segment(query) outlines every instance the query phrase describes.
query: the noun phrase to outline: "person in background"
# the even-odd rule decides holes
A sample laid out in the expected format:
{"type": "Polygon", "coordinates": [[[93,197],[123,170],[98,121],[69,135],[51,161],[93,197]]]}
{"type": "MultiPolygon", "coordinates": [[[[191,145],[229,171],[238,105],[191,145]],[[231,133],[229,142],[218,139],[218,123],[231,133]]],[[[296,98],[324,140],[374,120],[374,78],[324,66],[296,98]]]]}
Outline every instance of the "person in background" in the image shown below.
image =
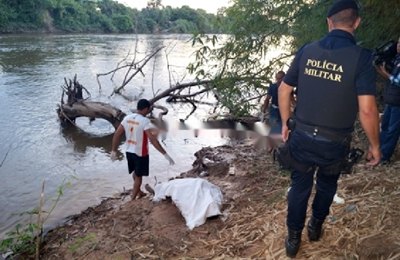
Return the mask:
{"type": "Polygon", "coordinates": [[[268,148],[268,152],[272,152],[272,151],[276,146],[277,139],[281,139],[281,135],[282,122],[281,117],[279,112],[278,101],[278,89],[285,75],[285,71],[280,71],[275,74],[275,78],[276,82],[271,84],[268,90],[266,98],[262,106],[261,110],[264,115],[267,111],[268,108],[269,112],[269,120],[270,132],[268,137],[267,135],[268,148]]]}
{"type": "Polygon", "coordinates": [[[112,144],[111,159],[116,161],[116,152],[122,136],[124,133],[126,138],[126,155],[128,166],[129,174],[132,174],[134,180],[132,194],[132,200],[145,196],[145,192],[141,191],[142,177],[145,176],[149,176],[149,149],[148,145],[149,141],[169,162],[171,166],[175,163],[173,160],[166,152],[159,142],[155,133],[159,132],[146,116],[151,110],[151,103],[145,99],[140,99],[137,104],[137,112],[126,116],[125,117],[115,132],[113,137],[112,144]]]}
{"type": "Polygon", "coordinates": [[[384,112],[381,123],[381,132],[380,137],[382,157],[381,164],[388,164],[394,152],[398,142],[400,135],[400,37],[397,43],[397,54],[394,58],[394,65],[393,69],[390,74],[386,69],[384,64],[378,67],[378,71],[385,79],[389,80],[384,92],[384,99],[385,107],[384,112]]]}
{"type": "Polygon", "coordinates": [[[302,233],[305,223],[308,202],[313,186],[315,173],[316,175],[316,191],[312,206],[312,215],[307,225],[308,237],[311,242],[321,240],[323,223],[328,215],[337,187],[337,182],[346,157],[349,153],[351,138],[357,114],[370,144],[367,156],[369,160],[368,165],[377,165],[381,158],[379,139],[379,119],[376,101],[376,72],[372,64],[372,53],[356,45],[354,32],[360,23],[359,10],[357,2],[353,0],[338,0],[330,7],[327,17],[327,22],[329,33],[320,40],[303,46],[297,53],[278,91],[280,112],[283,124],[282,129],[282,138],[284,142],[288,142],[291,160],[295,161],[291,175],[291,188],[288,194],[288,204],[287,221],[288,235],[285,240],[286,256],[295,257],[300,247],[302,233]],[[295,86],[297,100],[294,115],[294,122],[288,121],[291,116],[290,106],[292,93],[295,86]]]}

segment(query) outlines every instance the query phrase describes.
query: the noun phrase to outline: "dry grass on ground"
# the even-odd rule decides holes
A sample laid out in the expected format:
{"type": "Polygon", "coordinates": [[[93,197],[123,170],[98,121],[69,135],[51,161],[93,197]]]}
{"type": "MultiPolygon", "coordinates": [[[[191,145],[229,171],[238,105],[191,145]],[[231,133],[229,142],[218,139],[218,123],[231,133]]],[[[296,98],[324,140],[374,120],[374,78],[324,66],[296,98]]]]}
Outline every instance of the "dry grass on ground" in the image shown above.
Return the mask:
{"type": "MultiPolygon", "coordinates": [[[[190,231],[186,226],[183,218],[171,201],[152,203],[148,197],[129,202],[128,197],[121,196],[103,201],[99,206],[88,209],[79,215],[72,217],[69,223],[50,232],[46,237],[46,242],[42,250],[42,259],[192,259],[223,259],[242,258],[265,259],[286,259],[283,243],[286,232],[285,222],[286,214],[286,192],[289,185],[289,174],[280,171],[266,152],[247,145],[233,147],[225,146],[214,148],[204,148],[197,153],[198,159],[194,164],[194,169],[183,175],[187,177],[197,176],[202,172],[207,171],[208,176],[204,177],[221,188],[224,194],[223,216],[207,220],[205,224],[190,231]],[[208,159],[206,164],[202,163],[204,157],[208,159]]],[[[341,176],[338,193],[345,200],[345,204],[334,204],[331,209],[331,213],[326,222],[322,241],[311,243],[307,241],[306,231],[303,232],[303,241],[297,259],[400,259],[400,161],[390,166],[379,166],[373,169],[369,169],[362,165],[356,166],[356,174],[341,176]]]]}

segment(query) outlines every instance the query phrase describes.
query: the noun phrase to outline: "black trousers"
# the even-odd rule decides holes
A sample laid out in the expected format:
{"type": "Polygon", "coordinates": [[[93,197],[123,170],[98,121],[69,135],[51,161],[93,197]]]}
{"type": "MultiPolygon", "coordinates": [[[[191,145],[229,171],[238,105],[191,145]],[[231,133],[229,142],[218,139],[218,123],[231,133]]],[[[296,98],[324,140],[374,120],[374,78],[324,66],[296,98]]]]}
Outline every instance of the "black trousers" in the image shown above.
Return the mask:
{"type": "Polygon", "coordinates": [[[323,172],[323,167],[331,164],[343,158],[348,154],[349,148],[350,140],[343,140],[342,142],[332,141],[326,138],[319,136],[314,136],[313,134],[298,130],[294,130],[289,140],[289,144],[292,155],[296,160],[305,164],[315,166],[316,172],[301,172],[297,170],[293,170],[291,174],[291,188],[288,194],[288,206],[287,225],[289,229],[299,231],[303,229],[305,222],[308,202],[310,197],[314,182],[314,175],[316,175],[316,193],[312,205],[312,213],[315,218],[323,221],[329,213],[330,207],[337,189],[337,183],[339,176],[339,172],[336,174],[327,174],[323,172]]]}

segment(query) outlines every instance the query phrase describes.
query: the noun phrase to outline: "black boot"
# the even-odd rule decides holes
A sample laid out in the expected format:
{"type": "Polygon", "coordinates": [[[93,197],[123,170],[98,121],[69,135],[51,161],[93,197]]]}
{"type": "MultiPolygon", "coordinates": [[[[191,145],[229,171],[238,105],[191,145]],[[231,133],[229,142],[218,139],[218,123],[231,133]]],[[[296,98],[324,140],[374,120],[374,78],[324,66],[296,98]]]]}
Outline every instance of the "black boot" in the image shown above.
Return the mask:
{"type": "Polygon", "coordinates": [[[289,257],[294,258],[296,255],[299,249],[301,243],[301,239],[302,231],[296,231],[288,229],[288,236],[285,241],[286,255],[289,257]]]}
{"type": "Polygon", "coordinates": [[[319,241],[322,235],[322,227],[323,221],[317,219],[312,216],[309,221],[307,227],[309,240],[312,241],[319,241]]]}

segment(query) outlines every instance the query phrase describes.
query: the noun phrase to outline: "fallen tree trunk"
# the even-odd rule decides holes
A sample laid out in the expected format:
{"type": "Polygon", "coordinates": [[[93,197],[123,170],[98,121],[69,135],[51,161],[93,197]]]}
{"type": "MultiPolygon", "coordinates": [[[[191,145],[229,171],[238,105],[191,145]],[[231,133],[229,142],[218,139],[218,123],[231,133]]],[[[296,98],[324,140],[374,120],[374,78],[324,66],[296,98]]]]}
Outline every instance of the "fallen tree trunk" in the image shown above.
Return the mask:
{"type": "Polygon", "coordinates": [[[106,120],[114,126],[115,130],[119,125],[126,114],[121,111],[121,110],[110,105],[102,102],[86,101],[75,101],[72,105],[64,104],[59,107],[58,112],[59,117],[62,122],[69,123],[74,123],[76,118],[81,117],[87,117],[93,120],[96,118],[101,118],[106,120]]]}
{"type": "Polygon", "coordinates": [[[89,101],[83,98],[83,90],[85,90],[90,98],[90,94],[77,80],[76,74],[74,78],[75,79],[67,81],[65,78],[65,84],[66,85],[62,86],[63,92],[61,98],[60,104],[57,110],[58,116],[62,124],[67,125],[75,125],[75,119],[79,117],[87,117],[91,120],[95,120],[97,118],[101,118],[106,120],[114,126],[115,130],[119,125],[126,114],[119,109],[106,103],[93,101],[89,101]],[[64,101],[66,95],[66,102],[64,101]]]}

